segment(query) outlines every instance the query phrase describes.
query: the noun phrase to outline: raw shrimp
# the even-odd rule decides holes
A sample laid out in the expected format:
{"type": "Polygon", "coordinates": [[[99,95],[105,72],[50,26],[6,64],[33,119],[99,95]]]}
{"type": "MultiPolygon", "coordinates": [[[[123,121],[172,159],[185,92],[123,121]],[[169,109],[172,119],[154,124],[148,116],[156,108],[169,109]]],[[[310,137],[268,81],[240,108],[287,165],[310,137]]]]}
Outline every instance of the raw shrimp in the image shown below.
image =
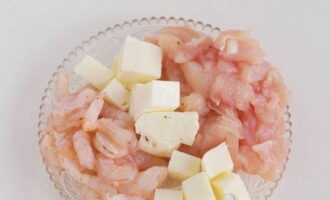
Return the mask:
{"type": "Polygon", "coordinates": [[[82,122],[83,117],[84,117],[89,105],[97,95],[95,90],[89,87],[85,87],[76,93],[64,96],[55,103],[54,109],[50,115],[49,114],[48,120],[49,124],[58,132],[68,132],[72,133],[80,129],[82,122]]]}
{"type": "Polygon", "coordinates": [[[93,151],[91,139],[90,135],[85,132],[81,130],[81,131],[76,132],[73,136],[73,143],[75,151],[77,154],[79,161],[82,166],[87,168],[91,170],[94,170],[95,168],[95,156],[93,151]]]}
{"type": "Polygon", "coordinates": [[[105,157],[101,155],[97,155],[97,172],[100,177],[105,181],[110,184],[116,185],[125,183],[131,181],[135,178],[138,173],[138,169],[137,165],[131,164],[120,165],[113,160],[105,157]]]}
{"type": "Polygon", "coordinates": [[[55,116],[51,114],[48,118],[49,125],[52,126],[52,127],[55,131],[60,132],[72,133],[78,130],[80,130],[80,128],[82,124],[82,120],[86,112],[86,109],[81,109],[67,115],[64,117],[55,116]]]}
{"type": "Polygon", "coordinates": [[[112,105],[106,102],[105,101],[101,112],[100,115],[101,118],[110,118],[108,119],[116,120],[116,122],[121,122],[121,126],[129,128],[131,128],[131,130],[134,126],[134,121],[132,117],[127,112],[123,111],[112,105]]]}
{"type": "Polygon", "coordinates": [[[160,167],[156,166],[148,169],[142,172],[140,172],[134,180],[125,184],[122,184],[118,186],[118,192],[124,194],[141,196],[147,198],[151,195],[153,191],[163,183],[167,176],[167,168],[165,167],[160,167]]]}
{"type": "Polygon", "coordinates": [[[138,141],[135,132],[131,129],[126,128],[128,127],[122,127],[120,123],[119,124],[117,120],[106,119],[108,118],[103,118],[98,120],[99,127],[98,128],[99,131],[107,135],[111,141],[121,146],[126,147],[132,152],[136,151],[138,147],[138,141]]]}
{"type": "Polygon", "coordinates": [[[57,153],[56,144],[56,140],[51,134],[47,133],[43,135],[40,144],[40,149],[41,153],[47,164],[51,166],[52,167],[60,169],[61,167],[57,153]]]}
{"type": "MultiPolygon", "coordinates": [[[[86,186],[95,192],[91,194],[88,195],[93,195],[103,200],[108,199],[117,194],[117,191],[115,187],[109,184],[108,184],[99,177],[97,176],[86,174],[81,174],[81,178],[80,183],[84,184],[86,186]],[[95,194],[96,191],[97,194],[95,194]]],[[[90,199],[85,199],[88,200],[90,199]]]]}
{"type": "Polygon", "coordinates": [[[92,101],[96,97],[97,93],[94,89],[87,87],[85,88],[84,88],[80,91],[74,94],[69,95],[62,98],[55,104],[55,109],[54,107],[53,115],[59,117],[65,117],[70,114],[74,112],[83,108],[87,108],[92,101]]]}
{"type": "Polygon", "coordinates": [[[72,135],[66,135],[61,138],[57,144],[57,151],[59,159],[60,162],[62,166],[71,176],[72,177],[79,182],[81,182],[81,172],[83,168],[80,164],[74,149],[72,141],[72,135]]]}
{"type": "Polygon", "coordinates": [[[92,101],[88,109],[85,114],[83,121],[83,130],[88,132],[89,131],[93,131],[97,129],[98,125],[97,120],[99,116],[103,106],[104,102],[103,97],[104,99],[104,95],[105,94],[101,93],[92,101]]]}
{"type": "Polygon", "coordinates": [[[139,196],[131,196],[123,194],[118,194],[116,195],[109,199],[108,197],[106,200],[145,200],[145,199],[139,196]]]}
{"type": "Polygon", "coordinates": [[[57,100],[59,100],[65,96],[69,95],[68,86],[69,85],[68,80],[68,75],[64,73],[60,73],[58,76],[56,84],[55,92],[55,96],[57,100]]]}
{"type": "Polygon", "coordinates": [[[156,166],[165,166],[169,163],[163,158],[162,158],[152,155],[140,150],[139,150],[134,154],[132,156],[139,168],[139,170],[145,170],[151,167],[156,166]]]}
{"type": "Polygon", "coordinates": [[[97,192],[91,189],[87,186],[83,185],[81,189],[82,193],[82,199],[85,200],[102,200],[102,196],[97,192]]]}
{"type": "Polygon", "coordinates": [[[105,156],[109,158],[112,158],[121,157],[127,154],[128,154],[128,148],[125,146],[121,146],[113,142],[109,139],[107,135],[106,135],[102,133],[98,132],[95,134],[94,141],[94,145],[97,150],[105,156]]]}

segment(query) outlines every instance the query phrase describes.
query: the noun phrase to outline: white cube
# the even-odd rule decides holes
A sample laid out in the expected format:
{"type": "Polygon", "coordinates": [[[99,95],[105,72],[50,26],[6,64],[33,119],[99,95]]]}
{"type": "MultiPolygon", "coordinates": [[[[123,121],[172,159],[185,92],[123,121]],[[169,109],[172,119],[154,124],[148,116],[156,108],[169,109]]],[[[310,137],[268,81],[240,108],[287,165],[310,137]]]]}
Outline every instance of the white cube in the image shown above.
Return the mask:
{"type": "Polygon", "coordinates": [[[182,187],[184,194],[185,200],[216,200],[215,196],[213,192],[212,188],[207,175],[205,172],[202,172],[182,182],[182,187]]]}
{"type": "Polygon", "coordinates": [[[198,114],[197,112],[154,112],[152,113],[148,113],[144,114],[136,121],[135,126],[136,133],[139,134],[160,140],[167,141],[178,141],[184,144],[188,145],[192,145],[198,132],[199,127],[198,114]]]}
{"type": "Polygon", "coordinates": [[[141,136],[139,142],[139,147],[141,150],[153,155],[163,157],[170,157],[173,151],[179,148],[181,144],[179,140],[170,140],[172,141],[167,140],[163,140],[146,136],[142,135],[141,136]]]}
{"type": "Polygon", "coordinates": [[[223,173],[232,171],[234,166],[231,156],[228,150],[228,148],[225,142],[221,143],[221,144],[205,153],[202,159],[202,168],[208,175],[210,179],[211,179],[215,178],[223,173]]]}
{"type": "Polygon", "coordinates": [[[129,106],[129,112],[132,117],[136,120],[144,113],[166,111],[172,111],[179,107],[180,101],[180,86],[179,82],[173,81],[163,81],[155,80],[145,84],[136,84],[131,88],[131,92],[129,106]]]}
{"type": "Polygon", "coordinates": [[[220,199],[226,199],[226,196],[230,196],[235,197],[231,199],[240,200],[249,200],[251,199],[248,192],[247,188],[246,188],[244,183],[239,175],[231,172],[227,172],[222,175],[214,180],[213,182],[212,180],[212,185],[217,198],[220,199]]]}
{"type": "Polygon", "coordinates": [[[183,192],[181,190],[167,189],[156,189],[155,193],[154,200],[183,200],[183,192]]]}
{"type": "Polygon", "coordinates": [[[82,59],[80,63],[75,66],[75,72],[81,76],[98,89],[102,89],[114,76],[114,73],[109,69],[105,66],[92,57],[87,55],[82,59]]]}
{"type": "Polygon", "coordinates": [[[162,52],[159,46],[134,38],[128,35],[124,43],[117,61],[116,66],[118,72],[117,77],[123,82],[128,84],[139,83],[145,83],[150,81],[161,77],[162,59],[162,52]]]}
{"type": "Polygon", "coordinates": [[[168,167],[169,175],[171,178],[179,180],[185,180],[199,173],[201,169],[201,159],[191,155],[178,151],[173,151],[173,152],[170,159],[168,167]]]}
{"type": "Polygon", "coordinates": [[[128,107],[129,91],[125,88],[123,84],[122,84],[116,79],[112,79],[104,88],[101,92],[105,93],[105,99],[112,104],[123,110],[126,110],[128,107]]]}

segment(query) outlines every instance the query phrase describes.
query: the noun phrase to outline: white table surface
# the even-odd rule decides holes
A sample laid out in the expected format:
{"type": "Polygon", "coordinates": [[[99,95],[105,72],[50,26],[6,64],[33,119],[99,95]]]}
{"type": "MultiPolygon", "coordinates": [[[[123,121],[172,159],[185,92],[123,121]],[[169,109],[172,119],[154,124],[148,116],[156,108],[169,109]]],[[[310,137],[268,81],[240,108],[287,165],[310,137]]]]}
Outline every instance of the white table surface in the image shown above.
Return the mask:
{"type": "Polygon", "coordinates": [[[329,1],[286,0],[211,0],[207,1],[197,0],[178,0],[174,1],[122,0],[28,0],[24,1],[14,0],[0,0],[0,148],[0,200],[57,200],[61,199],[48,178],[40,158],[37,142],[37,131],[36,127],[41,96],[52,73],[64,57],[83,40],[108,26],[130,19],[152,16],[180,16],[203,21],[224,28],[240,28],[250,30],[253,36],[261,40],[263,46],[267,51],[267,57],[274,65],[279,66],[293,94],[291,109],[293,116],[294,132],[292,150],[286,173],[270,200],[322,200],[329,199],[330,177],[330,133],[328,129],[330,122],[329,114],[330,110],[330,6],[329,1]]]}

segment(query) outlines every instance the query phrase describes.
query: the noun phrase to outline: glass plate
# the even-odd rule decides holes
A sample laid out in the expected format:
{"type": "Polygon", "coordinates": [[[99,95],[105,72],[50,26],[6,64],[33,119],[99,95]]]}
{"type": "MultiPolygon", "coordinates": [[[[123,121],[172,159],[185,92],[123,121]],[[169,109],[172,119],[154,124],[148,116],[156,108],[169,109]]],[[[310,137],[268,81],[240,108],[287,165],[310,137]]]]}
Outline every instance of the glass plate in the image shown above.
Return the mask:
{"type": "MultiPolygon", "coordinates": [[[[205,33],[213,37],[217,36],[221,32],[220,28],[198,21],[197,22],[191,19],[176,18],[172,17],[168,18],[164,17],[153,17],[149,18],[135,19],[129,22],[125,22],[105,29],[92,36],[74,49],[67,57],[63,59],[62,63],[53,74],[50,80],[42,98],[42,103],[40,107],[39,121],[38,125],[39,133],[39,142],[46,124],[47,116],[51,112],[55,98],[53,93],[57,77],[60,71],[69,74],[70,84],[70,90],[74,91],[86,83],[80,78],[74,74],[73,67],[80,61],[83,56],[87,54],[92,56],[106,65],[110,66],[115,55],[118,53],[122,43],[126,36],[130,35],[141,39],[146,34],[156,31],[165,26],[173,25],[176,26],[186,25],[205,33]]],[[[63,198],[67,200],[81,200],[81,186],[63,171],[60,171],[50,167],[44,162],[46,166],[46,169],[51,179],[63,198]]],[[[266,181],[255,175],[251,175],[243,172],[239,172],[248,189],[253,200],[265,200],[271,196],[280,179],[275,181],[266,181]]],[[[288,109],[284,116],[286,120],[286,131],[285,135],[290,138],[290,143],[292,133],[289,109],[288,109]]]]}

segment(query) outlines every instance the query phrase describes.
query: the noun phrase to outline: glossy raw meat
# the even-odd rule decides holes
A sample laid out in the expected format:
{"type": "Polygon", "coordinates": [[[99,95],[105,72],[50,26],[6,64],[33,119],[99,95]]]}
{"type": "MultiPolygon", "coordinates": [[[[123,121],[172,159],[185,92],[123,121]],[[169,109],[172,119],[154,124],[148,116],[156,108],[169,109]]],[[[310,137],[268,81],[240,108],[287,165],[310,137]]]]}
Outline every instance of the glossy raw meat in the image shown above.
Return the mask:
{"type": "Polygon", "coordinates": [[[189,146],[183,145],[180,150],[200,157],[208,150],[225,141],[234,160],[236,169],[242,169],[248,173],[257,174],[266,179],[278,179],[285,163],[290,143],[283,136],[285,122],[282,118],[291,95],[279,73],[270,63],[264,60],[265,53],[260,46],[259,42],[251,37],[247,31],[235,30],[224,31],[211,43],[210,38],[187,27],[166,27],[153,36],[153,42],[161,47],[167,60],[164,66],[166,74],[163,79],[180,81],[183,88],[189,88],[193,91],[184,89],[182,93],[180,111],[197,111],[200,116],[201,127],[193,145],[189,146]],[[269,161],[268,155],[277,158],[269,161]]]}

